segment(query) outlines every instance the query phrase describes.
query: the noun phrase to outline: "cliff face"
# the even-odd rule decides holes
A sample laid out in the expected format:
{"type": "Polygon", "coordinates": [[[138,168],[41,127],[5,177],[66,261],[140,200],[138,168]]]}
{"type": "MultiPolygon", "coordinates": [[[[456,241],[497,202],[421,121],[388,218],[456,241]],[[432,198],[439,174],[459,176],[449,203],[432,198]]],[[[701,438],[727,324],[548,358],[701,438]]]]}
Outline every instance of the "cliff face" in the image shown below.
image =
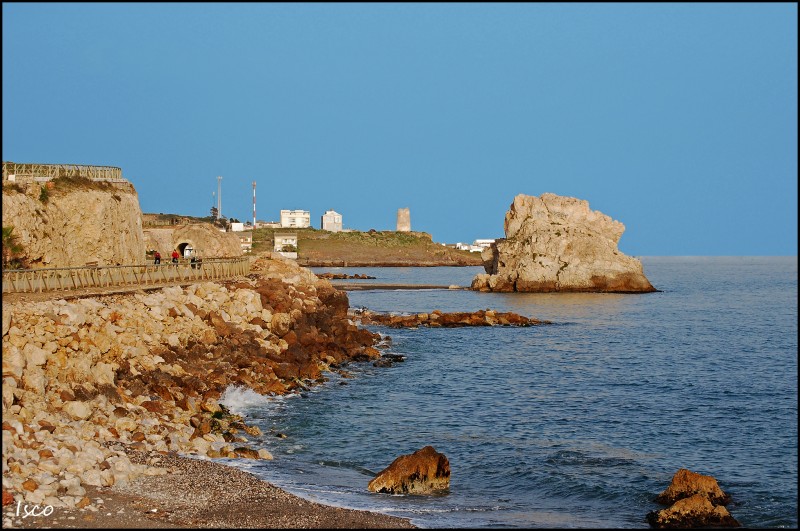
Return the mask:
{"type": "Polygon", "coordinates": [[[40,184],[3,186],[2,223],[4,227],[13,226],[13,232],[24,249],[24,255],[30,268],[82,266],[89,262],[96,262],[100,265],[143,263],[145,252],[138,195],[130,183],[95,183],[65,179],[55,179],[43,192],[40,184]]]}
{"type": "Polygon", "coordinates": [[[482,291],[517,292],[648,292],[657,291],[644,276],[641,262],[620,252],[616,246],[625,228],[623,224],[597,211],[590,211],[588,201],[546,193],[539,197],[520,194],[516,196],[505,218],[505,238],[498,241],[482,253],[487,274],[476,275],[471,288],[482,291]]]}

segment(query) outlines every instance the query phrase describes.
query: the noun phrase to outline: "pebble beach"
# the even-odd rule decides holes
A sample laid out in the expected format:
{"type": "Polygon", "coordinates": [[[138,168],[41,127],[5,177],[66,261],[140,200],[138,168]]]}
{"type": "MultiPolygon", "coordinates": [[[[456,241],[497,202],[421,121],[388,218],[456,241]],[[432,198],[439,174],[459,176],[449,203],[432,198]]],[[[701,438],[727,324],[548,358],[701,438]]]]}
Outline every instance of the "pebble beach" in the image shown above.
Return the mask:
{"type": "Polygon", "coordinates": [[[375,513],[323,505],[300,498],[257,478],[251,474],[211,460],[130,451],[131,462],[155,465],[167,471],[164,475],[141,476],[125,486],[87,488],[87,495],[93,502],[92,506],[81,509],[56,509],[48,516],[17,516],[16,502],[4,508],[4,528],[166,528],[410,528],[415,528],[406,519],[375,513]]]}

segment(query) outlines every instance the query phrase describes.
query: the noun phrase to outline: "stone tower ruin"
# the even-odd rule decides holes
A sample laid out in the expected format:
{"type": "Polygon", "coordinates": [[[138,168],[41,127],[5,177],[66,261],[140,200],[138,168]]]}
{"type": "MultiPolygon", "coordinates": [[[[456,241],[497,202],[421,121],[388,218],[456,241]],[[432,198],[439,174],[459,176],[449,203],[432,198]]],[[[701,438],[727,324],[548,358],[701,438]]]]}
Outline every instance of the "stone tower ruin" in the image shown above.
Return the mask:
{"type": "Polygon", "coordinates": [[[411,232],[410,212],[409,208],[399,208],[397,214],[397,226],[396,230],[399,232],[411,232]]]}

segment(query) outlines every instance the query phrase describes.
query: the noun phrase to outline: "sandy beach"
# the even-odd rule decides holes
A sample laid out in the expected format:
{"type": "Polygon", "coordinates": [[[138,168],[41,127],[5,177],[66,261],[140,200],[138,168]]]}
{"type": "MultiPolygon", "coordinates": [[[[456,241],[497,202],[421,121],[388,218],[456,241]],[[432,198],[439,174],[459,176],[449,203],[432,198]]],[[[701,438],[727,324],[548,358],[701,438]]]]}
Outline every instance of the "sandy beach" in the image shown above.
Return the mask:
{"type": "Polygon", "coordinates": [[[24,509],[16,517],[17,503],[3,507],[3,527],[31,529],[50,528],[281,528],[415,528],[407,520],[386,515],[323,505],[302,499],[259,479],[254,475],[212,460],[130,451],[131,461],[165,467],[170,473],[158,476],[141,476],[126,486],[102,487],[87,487],[87,495],[92,501],[92,509],[56,509],[48,516],[29,516],[23,519],[24,509]]]}

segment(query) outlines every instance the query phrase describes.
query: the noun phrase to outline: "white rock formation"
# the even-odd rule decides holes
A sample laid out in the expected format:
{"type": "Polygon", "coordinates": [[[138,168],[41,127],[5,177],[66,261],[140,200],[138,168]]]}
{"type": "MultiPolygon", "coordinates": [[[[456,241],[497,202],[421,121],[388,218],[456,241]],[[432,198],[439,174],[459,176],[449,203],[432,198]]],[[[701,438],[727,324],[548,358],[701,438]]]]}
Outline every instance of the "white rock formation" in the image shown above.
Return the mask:
{"type": "Polygon", "coordinates": [[[516,196],[506,215],[504,225],[506,238],[498,240],[481,254],[487,274],[476,275],[472,283],[472,289],[483,291],[514,292],[650,292],[657,291],[645,277],[641,262],[620,252],[616,246],[625,228],[623,224],[597,211],[590,211],[588,201],[546,193],[538,197],[521,194],[516,196]]]}

